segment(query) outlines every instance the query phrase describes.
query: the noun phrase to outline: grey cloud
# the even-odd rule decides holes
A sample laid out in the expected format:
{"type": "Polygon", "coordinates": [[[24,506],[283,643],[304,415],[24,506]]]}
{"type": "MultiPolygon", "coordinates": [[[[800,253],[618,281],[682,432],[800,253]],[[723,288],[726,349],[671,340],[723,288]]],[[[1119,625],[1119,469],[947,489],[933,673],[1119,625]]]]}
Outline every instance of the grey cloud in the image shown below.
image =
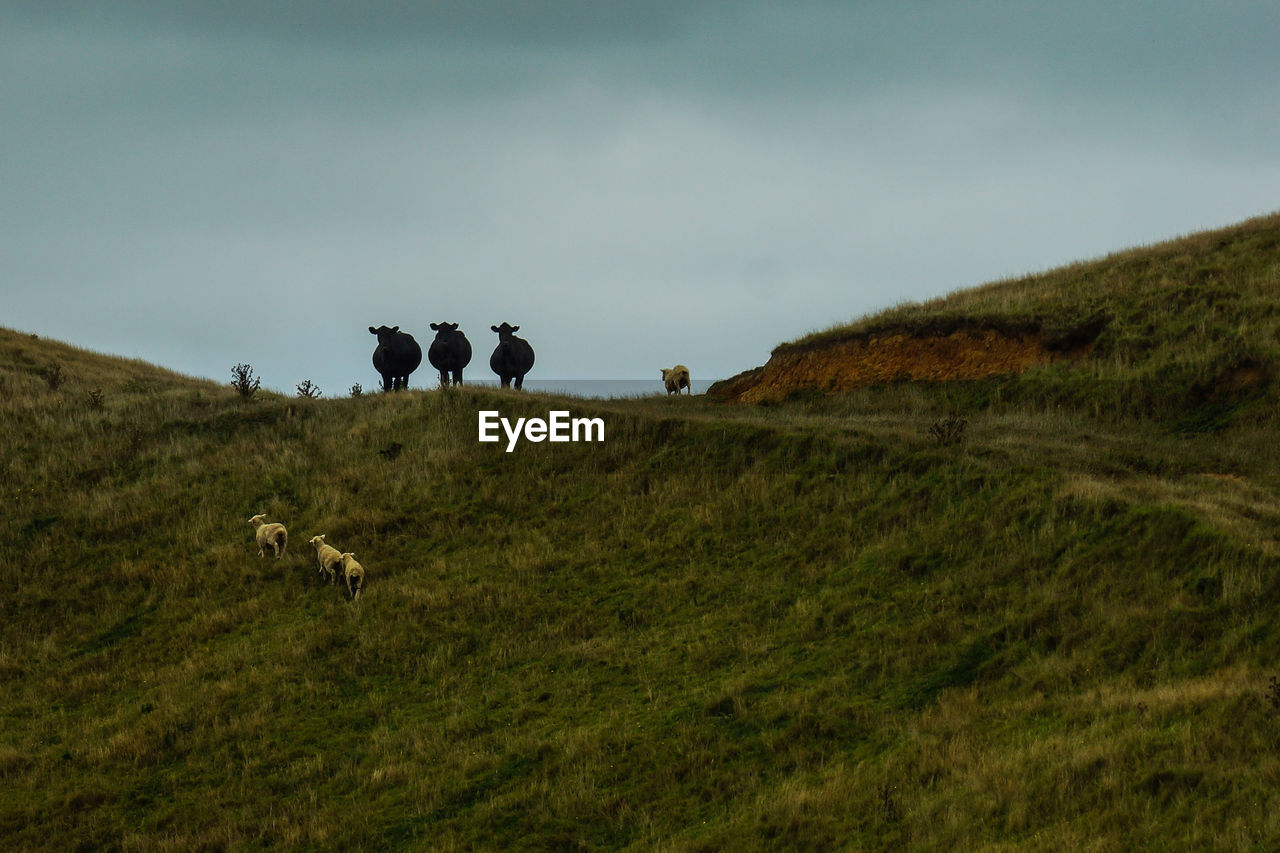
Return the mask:
{"type": "Polygon", "coordinates": [[[66,24],[151,33],[175,32],[207,32],[233,37],[265,38],[281,42],[309,40],[350,45],[424,39],[458,39],[493,42],[507,46],[515,44],[554,45],[592,39],[646,40],[660,37],[679,27],[681,21],[724,6],[707,0],[648,0],[642,4],[625,0],[561,0],[521,3],[504,0],[358,2],[354,0],[225,0],[215,3],[156,0],[115,0],[107,5],[76,0],[14,0],[6,5],[6,15],[33,25],[58,26],[66,24]]]}

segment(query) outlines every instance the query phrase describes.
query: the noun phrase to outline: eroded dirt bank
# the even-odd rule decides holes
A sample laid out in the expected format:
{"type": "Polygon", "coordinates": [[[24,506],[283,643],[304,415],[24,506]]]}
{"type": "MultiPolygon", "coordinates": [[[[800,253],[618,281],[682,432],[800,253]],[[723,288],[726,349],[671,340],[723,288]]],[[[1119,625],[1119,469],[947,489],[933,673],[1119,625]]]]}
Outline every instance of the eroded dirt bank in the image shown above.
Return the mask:
{"type": "Polygon", "coordinates": [[[823,345],[779,347],[765,365],[711,386],[708,396],[731,402],[764,403],[781,401],[794,391],[805,390],[833,393],[865,386],[904,380],[943,381],[969,380],[1022,372],[1035,365],[1083,354],[1090,350],[1096,333],[1064,341],[1063,336],[1046,336],[1037,329],[1015,332],[989,328],[960,328],[945,334],[904,331],[867,335],[823,345]]]}

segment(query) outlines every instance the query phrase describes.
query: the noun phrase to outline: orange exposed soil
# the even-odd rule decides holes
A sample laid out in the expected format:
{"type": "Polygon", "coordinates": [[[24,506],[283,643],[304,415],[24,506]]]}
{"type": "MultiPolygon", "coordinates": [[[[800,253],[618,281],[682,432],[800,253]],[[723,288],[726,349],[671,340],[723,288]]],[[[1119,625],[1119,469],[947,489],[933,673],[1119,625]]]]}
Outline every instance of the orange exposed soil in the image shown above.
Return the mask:
{"type": "Polygon", "coordinates": [[[1022,372],[1033,366],[1087,351],[1088,345],[1070,352],[1047,344],[1040,333],[1009,334],[995,329],[959,329],[948,334],[922,335],[902,332],[861,337],[820,346],[779,348],[765,365],[713,386],[708,395],[729,401],[749,403],[779,402],[798,389],[831,393],[901,380],[948,381],[977,379],[1022,372]]]}

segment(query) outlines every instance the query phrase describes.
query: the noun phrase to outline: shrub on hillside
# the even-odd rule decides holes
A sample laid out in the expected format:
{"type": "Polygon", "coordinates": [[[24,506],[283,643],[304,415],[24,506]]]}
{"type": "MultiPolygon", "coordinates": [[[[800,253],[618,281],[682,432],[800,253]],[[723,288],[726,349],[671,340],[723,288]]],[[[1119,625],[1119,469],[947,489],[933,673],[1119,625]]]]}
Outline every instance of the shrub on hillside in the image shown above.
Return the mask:
{"type": "Polygon", "coordinates": [[[233,378],[231,385],[241,397],[248,399],[253,397],[260,388],[260,379],[254,376],[251,366],[247,364],[237,364],[232,368],[233,378]]]}
{"type": "Polygon", "coordinates": [[[61,365],[57,363],[55,363],[41,370],[40,374],[47,384],[50,391],[57,391],[66,381],[67,377],[61,365]]]}
{"type": "Polygon", "coordinates": [[[934,422],[929,428],[928,432],[940,446],[948,446],[960,443],[963,439],[965,429],[967,425],[967,419],[954,413],[934,422]]]}
{"type": "Polygon", "coordinates": [[[321,397],[322,393],[318,386],[317,386],[308,379],[306,379],[296,386],[297,393],[300,398],[311,399],[315,399],[321,397]]]}

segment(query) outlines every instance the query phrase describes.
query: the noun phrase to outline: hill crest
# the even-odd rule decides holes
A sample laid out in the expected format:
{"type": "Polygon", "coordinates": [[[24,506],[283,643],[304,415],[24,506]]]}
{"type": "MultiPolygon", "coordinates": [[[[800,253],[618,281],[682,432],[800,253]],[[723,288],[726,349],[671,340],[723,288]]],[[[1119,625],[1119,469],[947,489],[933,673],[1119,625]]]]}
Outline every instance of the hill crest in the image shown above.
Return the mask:
{"type": "Polygon", "coordinates": [[[1059,269],[964,290],[928,302],[900,306],[775,347],[768,362],[710,387],[711,398],[742,403],[778,403],[798,393],[828,394],[903,381],[951,382],[1034,375],[1067,361],[1054,375],[1060,379],[1071,372],[1107,382],[1126,382],[1172,370],[1188,386],[1237,381],[1247,372],[1259,383],[1267,383],[1274,372],[1280,303],[1275,297],[1280,261],[1280,213],[1234,225],[1070,265],[1059,269]]]}

